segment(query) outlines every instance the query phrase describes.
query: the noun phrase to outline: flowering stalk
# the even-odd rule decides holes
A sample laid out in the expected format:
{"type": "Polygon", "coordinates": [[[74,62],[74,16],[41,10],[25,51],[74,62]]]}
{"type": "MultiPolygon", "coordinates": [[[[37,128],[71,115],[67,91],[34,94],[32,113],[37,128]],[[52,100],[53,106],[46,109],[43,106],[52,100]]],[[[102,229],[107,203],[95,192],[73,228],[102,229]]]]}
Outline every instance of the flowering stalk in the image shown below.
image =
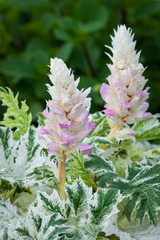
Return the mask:
{"type": "Polygon", "coordinates": [[[52,153],[57,156],[58,160],[59,172],[59,179],[60,181],[58,185],[61,199],[65,198],[64,190],[65,182],[65,162],[69,154],[74,151],[80,149],[84,154],[92,151],[92,146],[85,144],[79,144],[93,129],[95,125],[94,123],[88,121],[88,117],[89,113],[87,109],[89,108],[91,99],[86,96],[90,93],[91,89],[90,87],[84,91],[77,88],[80,79],[74,81],[74,77],[70,69],[67,68],[64,62],[60,59],[54,58],[56,59],[51,59],[50,71],[51,73],[49,77],[53,85],[53,86],[48,85],[48,90],[52,98],[52,100],[47,101],[47,106],[42,115],[46,118],[47,125],[41,128],[41,136],[46,139],[48,150],[52,153]]]}
{"type": "Polygon", "coordinates": [[[114,139],[116,133],[120,130],[122,130],[120,129],[124,126],[122,125],[115,125],[111,130],[111,131],[107,137],[108,140],[111,141],[114,139]]]}
{"type": "Polygon", "coordinates": [[[132,124],[140,120],[152,117],[151,113],[145,113],[149,105],[146,101],[149,95],[148,91],[149,87],[144,90],[143,89],[147,81],[142,75],[145,70],[143,66],[139,61],[140,52],[136,53],[135,48],[136,43],[133,39],[134,35],[133,37],[131,30],[121,25],[115,32],[114,30],[115,36],[111,37],[112,41],[112,47],[107,46],[111,51],[113,55],[107,54],[112,60],[112,64],[109,64],[108,66],[112,74],[107,78],[109,84],[103,83],[101,88],[100,93],[105,102],[105,107],[104,114],[108,117],[108,121],[111,127],[111,132],[108,137],[109,141],[113,139],[117,131],[121,129],[124,124],[132,124]]]}
{"type": "Polygon", "coordinates": [[[63,199],[66,200],[66,194],[64,188],[65,190],[65,181],[66,183],[65,174],[65,165],[66,157],[67,156],[63,155],[63,159],[61,160],[60,158],[58,162],[59,178],[59,181],[58,186],[60,198],[63,200],[63,199]]]}

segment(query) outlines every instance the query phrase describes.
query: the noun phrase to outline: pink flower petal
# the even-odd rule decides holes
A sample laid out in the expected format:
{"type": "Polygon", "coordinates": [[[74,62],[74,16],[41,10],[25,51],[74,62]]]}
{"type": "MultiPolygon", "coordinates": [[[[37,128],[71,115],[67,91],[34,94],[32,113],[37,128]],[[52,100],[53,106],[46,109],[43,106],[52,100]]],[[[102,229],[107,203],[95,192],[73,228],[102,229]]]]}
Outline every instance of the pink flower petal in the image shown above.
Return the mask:
{"type": "Polygon", "coordinates": [[[82,154],[87,154],[93,151],[93,146],[92,145],[84,144],[77,144],[77,147],[84,153],[82,154]]]}
{"type": "Polygon", "coordinates": [[[59,123],[60,128],[66,128],[67,129],[71,127],[71,121],[66,122],[68,123],[59,123]]]}
{"type": "Polygon", "coordinates": [[[151,117],[153,117],[151,113],[143,113],[143,119],[153,118],[151,117]]]}
{"type": "Polygon", "coordinates": [[[108,94],[109,86],[110,85],[108,85],[104,83],[103,83],[100,90],[101,97],[102,97],[105,102],[106,100],[106,98],[108,94]]]}
{"type": "Polygon", "coordinates": [[[130,103],[129,102],[121,101],[123,100],[118,100],[118,104],[119,108],[124,109],[122,110],[130,108],[130,103]]]}
{"type": "Polygon", "coordinates": [[[69,134],[62,132],[61,131],[60,136],[63,142],[62,145],[66,145],[69,146],[72,142],[73,144],[74,138],[75,137],[71,134],[69,134]]]}
{"type": "Polygon", "coordinates": [[[142,91],[138,91],[140,92],[135,92],[135,95],[141,98],[144,96],[144,92],[142,91]]]}
{"type": "Polygon", "coordinates": [[[95,128],[96,124],[92,122],[90,122],[86,125],[86,129],[90,131],[88,132],[90,132],[95,128]]]}
{"type": "Polygon", "coordinates": [[[74,119],[74,122],[81,123],[85,123],[83,122],[87,121],[89,113],[87,110],[83,110],[77,117],[78,118],[74,119]]]}
{"type": "Polygon", "coordinates": [[[141,106],[140,107],[141,110],[145,112],[148,108],[149,107],[149,103],[147,102],[143,102],[141,106]]]}
{"type": "Polygon", "coordinates": [[[40,134],[45,135],[45,134],[49,134],[49,131],[45,128],[41,128],[40,130],[40,134]]]}
{"type": "Polygon", "coordinates": [[[48,109],[46,108],[42,113],[42,114],[47,120],[48,116],[48,109]]]}
{"type": "Polygon", "coordinates": [[[55,141],[53,141],[47,144],[48,149],[50,152],[54,152],[57,153],[58,151],[57,145],[55,141]]]}
{"type": "Polygon", "coordinates": [[[108,79],[109,84],[112,86],[118,81],[117,77],[111,74],[112,75],[109,75],[107,79],[108,79]]]}
{"type": "Polygon", "coordinates": [[[126,85],[121,81],[117,81],[114,85],[114,87],[119,88],[126,88],[126,85]]]}
{"type": "Polygon", "coordinates": [[[111,109],[108,109],[103,111],[104,112],[106,116],[110,117],[114,117],[116,114],[115,110],[111,109]]]}
{"type": "Polygon", "coordinates": [[[44,127],[41,127],[40,130],[40,134],[45,135],[45,134],[49,134],[50,130],[50,124],[48,124],[44,127]]]}
{"type": "Polygon", "coordinates": [[[82,103],[79,103],[75,105],[74,106],[68,115],[68,119],[72,120],[76,118],[82,110],[84,105],[83,101],[82,103]]]}

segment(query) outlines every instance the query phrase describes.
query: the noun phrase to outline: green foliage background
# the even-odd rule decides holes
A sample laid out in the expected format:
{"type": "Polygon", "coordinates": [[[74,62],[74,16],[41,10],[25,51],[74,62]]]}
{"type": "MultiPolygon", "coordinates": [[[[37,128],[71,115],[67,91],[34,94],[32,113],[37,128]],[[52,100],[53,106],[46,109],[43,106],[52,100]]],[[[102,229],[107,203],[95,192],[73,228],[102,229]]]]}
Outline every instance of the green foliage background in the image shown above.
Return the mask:
{"type": "MultiPolygon", "coordinates": [[[[0,85],[9,87],[15,92],[20,92],[20,99],[26,99],[35,120],[35,114],[42,111],[45,106],[45,99],[49,98],[45,85],[49,80],[47,76],[49,72],[49,58],[57,57],[61,58],[66,62],[68,67],[72,68],[76,77],[81,76],[80,88],[85,87],[92,86],[92,112],[103,109],[103,102],[100,96],[99,92],[101,85],[109,74],[106,64],[110,62],[109,58],[103,53],[107,50],[104,46],[106,44],[110,45],[111,41],[109,35],[113,34],[113,28],[117,28],[118,24],[125,24],[129,27],[133,28],[137,42],[137,50],[142,50],[141,61],[147,68],[144,74],[146,78],[150,80],[147,85],[151,86],[150,103],[150,112],[155,113],[160,111],[159,97],[160,89],[160,71],[159,67],[160,63],[160,1],[152,0],[125,0],[123,1],[117,0],[35,0],[0,0],[0,85]]],[[[1,119],[3,110],[1,107],[1,119]]]]}

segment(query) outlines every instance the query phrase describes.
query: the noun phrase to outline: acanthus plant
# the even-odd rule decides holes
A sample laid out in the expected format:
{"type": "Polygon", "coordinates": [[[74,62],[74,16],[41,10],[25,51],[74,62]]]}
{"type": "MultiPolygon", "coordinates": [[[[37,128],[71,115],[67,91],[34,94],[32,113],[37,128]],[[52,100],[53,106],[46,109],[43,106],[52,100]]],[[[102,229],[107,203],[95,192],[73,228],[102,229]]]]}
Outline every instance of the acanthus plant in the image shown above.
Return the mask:
{"type": "Polygon", "coordinates": [[[62,60],[55,58],[51,60],[49,77],[53,85],[47,85],[51,98],[47,103],[46,109],[39,117],[39,127],[30,126],[31,120],[31,114],[27,114],[28,108],[25,102],[21,102],[21,107],[18,103],[18,96],[14,97],[12,91],[0,88],[0,99],[4,105],[8,107],[0,128],[0,151],[1,155],[0,166],[0,239],[21,240],[60,240],[65,239],[103,240],[107,239],[114,240],[160,240],[159,220],[160,200],[160,148],[159,144],[160,132],[159,114],[153,116],[146,112],[148,107],[146,100],[149,94],[148,87],[144,89],[147,80],[142,76],[144,69],[143,65],[139,63],[139,56],[136,52],[131,31],[124,26],[119,26],[112,40],[112,64],[107,65],[112,73],[108,78],[108,85],[103,83],[100,93],[105,102],[106,111],[89,114],[91,99],[87,97],[92,89],[78,90],[79,79],[75,81],[74,76],[62,60]]]}
{"type": "Polygon", "coordinates": [[[64,190],[65,184],[65,162],[67,158],[70,153],[76,150],[81,149],[84,154],[92,151],[92,145],[83,144],[79,143],[94,129],[95,123],[89,122],[88,117],[89,113],[87,109],[90,104],[91,98],[87,98],[87,96],[90,92],[92,88],[89,88],[84,91],[77,88],[80,79],[74,80],[74,76],[71,72],[66,66],[64,62],[60,59],[54,58],[56,59],[51,59],[51,63],[50,68],[51,73],[49,76],[53,86],[48,85],[48,90],[52,98],[52,100],[47,101],[47,107],[43,113],[43,115],[46,119],[47,125],[41,128],[41,135],[45,136],[47,144],[48,150],[53,153],[57,157],[58,161],[59,175],[59,191],[61,199],[65,199],[65,194],[64,190]]]}

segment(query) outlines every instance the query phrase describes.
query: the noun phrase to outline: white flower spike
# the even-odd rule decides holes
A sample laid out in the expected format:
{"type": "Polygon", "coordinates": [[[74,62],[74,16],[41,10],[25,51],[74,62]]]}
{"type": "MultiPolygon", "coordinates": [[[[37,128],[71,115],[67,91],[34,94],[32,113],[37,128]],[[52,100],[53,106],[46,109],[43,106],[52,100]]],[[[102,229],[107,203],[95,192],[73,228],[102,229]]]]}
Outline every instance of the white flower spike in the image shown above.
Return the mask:
{"type": "Polygon", "coordinates": [[[127,29],[125,25],[122,25],[118,27],[117,31],[114,31],[115,35],[114,37],[111,37],[112,41],[112,48],[107,46],[112,52],[112,57],[107,52],[113,63],[108,65],[111,72],[111,75],[107,78],[109,84],[103,83],[100,92],[102,97],[106,103],[104,112],[107,117],[112,128],[118,125],[122,127],[125,123],[132,124],[136,122],[136,121],[152,117],[151,113],[145,113],[149,105],[146,101],[149,95],[148,91],[149,87],[143,90],[144,86],[147,81],[142,75],[145,70],[143,66],[139,61],[140,52],[136,54],[135,47],[136,43],[133,39],[134,35],[132,35],[131,29],[127,29]]]}
{"type": "Polygon", "coordinates": [[[91,122],[88,122],[88,117],[89,113],[87,109],[90,103],[91,99],[86,97],[90,92],[91,88],[86,89],[85,91],[81,90],[82,91],[78,90],[77,86],[80,80],[74,81],[74,76],[71,71],[61,59],[55,58],[51,60],[50,70],[51,74],[48,76],[53,84],[53,86],[48,85],[48,90],[52,98],[53,99],[47,102],[47,107],[44,111],[43,114],[46,119],[48,123],[45,127],[41,128],[41,134],[46,140],[49,151],[53,152],[56,155],[63,155],[67,156],[71,152],[75,151],[77,149],[81,149],[83,153],[88,153],[92,151],[92,146],[85,144],[80,144],[84,137],[88,135],[90,131],[94,128],[95,124],[91,122]]]}

